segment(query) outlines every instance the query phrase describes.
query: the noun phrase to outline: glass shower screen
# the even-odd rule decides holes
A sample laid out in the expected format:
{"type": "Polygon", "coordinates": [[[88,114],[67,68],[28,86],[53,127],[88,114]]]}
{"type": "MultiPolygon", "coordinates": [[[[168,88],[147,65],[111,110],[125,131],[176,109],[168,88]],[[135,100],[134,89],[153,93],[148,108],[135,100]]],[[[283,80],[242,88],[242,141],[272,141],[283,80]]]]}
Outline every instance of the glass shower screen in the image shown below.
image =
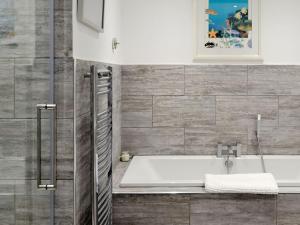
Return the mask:
{"type": "Polygon", "coordinates": [[[54,99],[54,30],[53,19],[54,5],[53,0],[0,0],[0,7],[0,218],[1,224],[54,225],[54,191],[56,187],[56,137],[56,107],[54,99]]]}

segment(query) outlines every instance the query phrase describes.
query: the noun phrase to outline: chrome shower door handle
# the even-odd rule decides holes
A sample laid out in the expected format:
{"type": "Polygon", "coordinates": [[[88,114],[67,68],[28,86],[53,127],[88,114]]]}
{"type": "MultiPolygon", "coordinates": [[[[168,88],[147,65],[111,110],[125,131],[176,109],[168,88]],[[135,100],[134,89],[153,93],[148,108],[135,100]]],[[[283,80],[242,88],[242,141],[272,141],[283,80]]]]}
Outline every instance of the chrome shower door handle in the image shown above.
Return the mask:
{"type": "Polygon", "coordinates": [[[40,189],[47,190],[51,191],[56,189],[56,104],[39,104],[36,106],[37,110],[37,188],[40,189]],[[53,142],[52,145],[50,144],[52,152],[51,157],[51,179],[52,183],[50,184],[42,184],[42,179],[41,162],[42,140],[42,129],[41,118],[42,120],[41,114],[42,110],[48,111],[50,110],[52,114],[51,125],[51,133],[53,142]]]}

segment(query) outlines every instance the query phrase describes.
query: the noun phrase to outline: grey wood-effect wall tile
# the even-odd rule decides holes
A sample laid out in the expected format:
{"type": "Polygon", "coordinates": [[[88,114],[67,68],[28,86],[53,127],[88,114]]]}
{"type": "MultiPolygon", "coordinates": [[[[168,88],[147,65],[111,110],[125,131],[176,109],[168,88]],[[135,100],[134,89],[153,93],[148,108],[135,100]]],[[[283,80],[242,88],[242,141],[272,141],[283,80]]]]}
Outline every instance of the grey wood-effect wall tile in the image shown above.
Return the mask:
{"type": "Polygon", "coordinates": [[[203,196],[195,197],[191,198],[190,214],[191,212],[190,223],[192,225],[239,225],[243,224],[248,225],[254,225],[258,224],[263,225],[276,225],[276,198],[272,196],[270,197],[265,196],[245,195],[201,195],[203,196]]]}
{"type": "Polygon", "coordinates": [[[147,155],[168,154],[184,154],[184,128],[122,128],[122,151],[128,151],[133,154],[147,155]]]}
{"type": "Polygon", "coordinates": [[[36,135],[33,132],[34,129],[36,129],[36,124],[34,120],[26,120],[28,121],[23,120],[1,119],[0,122],[1,126],[0,127],[0,158],[10,158],[25,157],[27,153],[31,157],[34,150],[34,143],[33,139],[36,135]]]}
{"type": "Polygon", "coordinates": [[[0,195],[0,217],[1,225],[15,225],[15,209],[14,196],[12,195],[1,195],[1,192],[0,195]]]}
{"type": "Polygon", "coordinates": [[[73,55],[73,36],[72,23],[72,10],[68,11],[64,10],[56,10],[55,13],[55,56],[58,57],[72,57],[73,55]]]}
{"type": "Polygon", "coordinates": [[[72,11],[73,1],[71,0],[55,0],[55,9],[57,10],[72,11]]]}
{"type": "Polygon", "coordinates": [[[25,225],[44,225],[49,224],[50,218],[49,210],[50,200],[49,196],[38,196],[24,195],[20,195],[16,197],[16,224],[25,225]]]}
{"type": "Polygon", "coordinates": [[[184,197],[180,195],[123,195],[114,195],[113,200],[113,224],[118,225],[185,225],[189,225],[189,197],[184,197]]]}
{"type": "Polygon", "coordinates": [[[152,127],[152,96],[122,96],[122,127],[152,127]]]}
{"type": "Polygon", "coordinates": [[[260,114],[262,115],[262,126],[278,126],[278,98],[274,96],[217,96],[217,100],[216,121],[217,125],[227,126],[240,126],[245,128],[256,127],[257,115],[260,114]]]}
{"type": "MultiPolygon", "coordinates": [[[[3,31],[9,34],[5,36],[1,42],[0,46],[1,48],[0,57],[49,57],[49,7],[47,2],[43,1],[37,1],[37,3],[31,0],[29,1],[15,1],[17,5],[11,4],[6,4],[8,7],[0,9],[3,15],[6,19],[6,28],[7,30],[3,31]]],[[[72,57],[72,10],[60,10],[56,9],[55,14],[55,57],[72,57]]],[[[56,7],[62,7],[61,3],[56,5],[56,7]]]]}
{"type": "Polygon", "coordinates": [[[212,66],[185,66],[185,94],[188,95],[247,95],[247,66],[228,66],[214,65],[212,66]]]}
{"type": "Polygon", "coordinates": [[[135,66],[122,66],[122,95],[184,95],[184,66],[174,66],[162,65],[158,66],[150,65],[141,65],[135,66]]]}
{"type": "Polygon", "coordinates": [[[300,126],[300,96],[280,96],[279,99],[279,126],[300,126]]]}
{"type": "Polygon", "coordinates": [[[194,155],[215,155],[217,152],[217,147],[218,143],[226,145],[230,145],[238,143],[242,144],[242,153],[247,153],[247,129],[239,128],[235,127],[209,126],[202,126],[204,127],[190,128],[185,128],[185,154],[194,155]]]}
{"type": "Polygon", "coordinates": [[[266,65],[264,66],[249,66],[248,77],[248,83],[249,95],[300,95],[300,66],[273,65],[266,65]]]}
{"type": "Polygon", "coordinates": [[[90,115],[89,113],[76,118],[76,160],[75,158],[76,167],[75,176],[76,174],[75,185],[75,210],[75,220],[76,224],[88,224],[92,222],[92,210],[91,206],[92,204],[91,200],[92,198],[91,173],[92,169],[91,166],[92,154],[90,150],[91,149],[90,128],[90,115]]]}
{"type": "MultiPolygon", "coordinates": [[[[48,0],[38,0],[40,1],[32,0],[15,0],[0,6],[0,11],[2,11],[8,13],[14,13],[20,15],[45,15],[50,12],[49,11],[49,4],[48,0]]],[[[71,11],[72,9],[72,0],[56,0],[54,1],[55,5],[55,10],[62,10],[71,11]]]]}
{"type": "MultiPolygon", "coordinates": [[[[0,161],[1,161],[0,165],[1,171],[6,171],[0,174],[0,179],[33,179],[36,175],[36,121],[31,119],[25,120],[20,120],[0,120],[0,148],[1,152],[0,161]]],[[[65,119],[63,120],[59,119],[57,123],[57,173],[58,179],[73,179],[73,119],[65,119]]],[[[49,125],[46,119],[42,124],[42,168],[43,176],[47,176],[49,169],[49,125]]]]}
{"type": "Polygon", "coordinates": [[[281,194],[278,196],[277,207],[278,208],[277,215],[277,225],[296,225],[300,224],[300,216],[299,218],[300,212],[300,203],[299,205],[300,200],[300,196],[296,194],[281,194]]]}
{"type": "Polygon", "coordinates": [[[164,96],[155,96],[153,102],[153,127],[195,127],[203,125],[215,125],[215,110],[216,106],[215,97],[211,96],[170,96],[172,97],[164,96]]]}
{"type": "MultiPolygon", "coordinates": [[[[49,209],[50,211],[49,193],[44,191],[37,191],[36,185],[36,181],[30,181],[28,180],[22,183],[26,183],[25,185],[21,185],[21,189],[17,185],[18,192],[16,193],[15,200],[16,203],[15,208],[16,220],[16,224],[32,225],[49,224],[49,209]]],[[[57,190],[55,193],[55,224],[64,224],[69,225],[73,224],[73,181],[57,181],[57,190]]]]}
{"type": "Polygon", "coordinates": [[[60,180],[62,181],[58,181],[58,185],[57,190],[55,193],[55,224],[58,225],[73,225],[74,223],[74,206],[73,208],[74,202],[74,185],[73,181],[69,180],[60,180]]]}
{"type": "MultiPolygon", "coordinates": [[[[36,118],[36,104],[43,103],[48,103],[49,87],[50,78],[48,68],[48,59],[28,58],[26,59],[17,59],[15,69],[15,102],[16,118],[36,118]]],[[[58,118],[73,118],[73,59],[57,59],[55,62],[55,97],[57,105],[57,114],[58,118]]]]}
{"type": "Polygon", "coordinates": [[[73,58],[56,58],[55,61],[55,100],[57,105],[58,113],[57,117],[60,118],[72,118],[74,117],[73,112],[74,114],[74,62],[73,58]]]}
{"type": "Polygon", "coordinates": [[[48,69],[48,59],[16,59],[15,74],[16,72],[15,79],[16,84],[15,96],[16,118],[36,118],[36,104],[48,102],[49,86],[49,78],[50,80],[48,69]]]}
{"type": "MultiPolygon", "coordinates": [[[[265,154],[278,155],[295,155],[300,154],[299,146],[300,144],[300,127],[261,127],[260,142],[261,148],[265,154]]],[[[257,146],[256,137],[254,133],[249,133],[249,145],[253,145],[253,149],[249,148],[249,154],[253,153],[257,153],[257,146]]]]}
{"type": "Polygon", "coordinates": [[[1,48],[0,57],[8,57],[12,58],[17,57],[47,57],[48,55],[49,41],[47,25],[48,21],[45,15],[21,15],[15,13],[11,14],[4,14],[7,21],[7,27],[9,27],[9,30],[5,31],[9,34],[1,40],[0,46],[1,48]]]}
{"type": "Polygon", "coordinates": [[[13,180],[0,180],[0,196],[3,195],[7,195],[14,194],[15,192],[15,181],[13,180]]]}
{"type": "Polygon", "coordinates": [[[80,60],[76,59],[76,71],[75,75],[76,85],[76,112],[77,116],[80,116],[87,113],[90,113],[90,79],[86,78],[84,78],[84,74],[90,72],[90,68],[91,64],[89,61],[80,60]]]}
{"type": "Polygon", "coordinates": [[[121,152],[121,136],[122,116],[122,106],[121,95],[122,97],[121,90],[121,66],[119,65],[113,65],[112,89],[113,113],[112,117],[113,121],[113,132],[112,139],[113,137],[112,148],[112,159],[113,169],[115,168],[119,159],[121,152]]]}
{"type": "Polygon", "coordinates": [[[0,106],[1,104],[0,111],[0,118],[13,118],[14,116],[14,60],[8,59],[1,59],[0,62],[0,97],[1,95],[0,102],[0,106]]]}

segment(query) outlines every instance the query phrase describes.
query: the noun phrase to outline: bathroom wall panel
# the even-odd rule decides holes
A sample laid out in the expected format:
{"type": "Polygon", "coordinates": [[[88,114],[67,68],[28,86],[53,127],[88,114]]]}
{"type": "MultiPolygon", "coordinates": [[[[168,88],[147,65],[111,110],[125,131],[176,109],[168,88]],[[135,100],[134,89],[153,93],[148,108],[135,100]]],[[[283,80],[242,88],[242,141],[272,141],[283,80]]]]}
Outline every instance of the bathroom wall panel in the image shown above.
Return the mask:
{"type": "Polygon", "coordinates": [[[121,115],[122,107],[122,97],[121,88],[122,90],[121,81],[121,66],[119,65],[112,65],[113,69],[112,86],[113,89],[112,94],[112,101],[113,99],[112,106],[113,113],[112,116],[113,123],[112,146],[112,159],[113,169],[114,169],[119,161],[120,156],[121,152],[121,134],[122,114],[121,115]]]}
{"type": "Polygon", "coordinates": [[[153,107],[152,109],[153,101],[153,97],[151,96],[122,96],[122,127],[126,128],[127,127],[152,127],[152,116],[153,107]]]}
{"type": "Polygon", "coordinates": [[[209,66],[198,66],[185,66],[185,95],[247,95],[247,66],[219,66],[215,65],[209,66]]]}
{"type": "MultiPolygon", "coordinates": [[[[2,6],[0,10],[9,13],[15,13],[19,15],[41,15],[39,14],[45,15],[49,10],[49,4],[48,0],[38,0],[40,1],[32,0],[14,0],[10,4],[0,5],[2,6]]],[[[72,0],[54,0],[55,6],[55,10],[60,10],[71,11],[72,9],[72,0]]]]}
{"type": "MultiPolygon", "coordinates": [[[[36,191],[36,181],[28,180],[22,183],[16,181],[14,196],[15,195],[15,224],[26,225],[45,225],[49,224],[49,193],[44,191],[36,191]]],[[[73,181],[58,181],[57,186],[57,190],[55,193],[55,224],[60,224],[73,225],[73,181]]]]}
{"type": "Polygon", "coordinates": [[[129,151],[133,154],[142,155],[153,155],[164,154],[168,155],[173,154],[184,154],[184,128],[122,128],[122,151],[129,151]]]}
{"type": "Polygon", "coordinates": [[[275,96],[217,96],[216,105],[217,105],[216,114],[217,125],[236,127],[240,127],[251,128],[256,129],[256,125],[257,115],[260,114],[262,115],[262,126],[278,126],[278,98],[275,96]]]}
{"type": "MultiPolygon", "coordinates": [[[[122,124],[123,128],[151,127],[150,115],[152,107],[152,127],[169,129],[173,127],[185,129],[185,154],[215,154],[218,142],[225,144],[242,143],[243,154],[257,154],[257,141],[255,135],[258,114],[262,114],[261,129],[261,141],[266,154],[299,154],[297,149],[300,129],[299,125],[300,101],[298,97],[300,88],[300,67],[289,65],[268,65],[256,66],[238,65],[234,66],[224,65],[184,65],[184,92],[175,97],[175,92],[167,94],[162,91],[153,91],[152,86],[154,80],[158,77],[166,81],[159,81],[156,87],[165,82],[169,82],[170,88],[179,85],[173,79],[172,75],[167,76],[165,72],[157,69],[165,66],[143,65],[122,66],[122,78],[123,98],[122,103],[124,119],[129,118],[130,122],[122,124]],[[142,98],[149,97],[149,104],[146,111],[138,112],[139,107],[143,106],[147,101],[134,102],[127,99],[130,92],[136,98],[142,98]],[[151,96],[153,100],[153,106],[149,105],[151,96]],[[216,98],[215,102],[203,100],[216,98]],[[195,127],[200,129],[190,129],[195,127]]],[[[131,134],[129,138],[122,132],[123,142],[125,149],[135,154],[161,154],[159,148],[154,145],[148,150],[143,147],[134,144],[139,137],[131,134]]],[[[168,71],[172,71],[172,67],[178,70],[178,65],[168,65],[168,71]]],[[[151,141],[150,137],[143,137],[144,144],[151,141]]],[[[124,128],[123,132],[128,130],[124,128]]]]}
{"type": "MultiPolygon", "coordinates": [[[[0,165],[1,171],[7,171],[0,174],[0,179],[36,179],[36,119],[28,119],[24,120],[14,119],[9,120],[5,119],[0,119],[0,148],[1,152],[0,161],[1,161],[0,165]]],[[[57,173],[58,179],[73,179],[73,119],[59,119],[57,123],[57,173]]],[[[49,169],[49,148],[49,138],[48,120],[44,120],[42,124],[42,163],[43,175],[47,176],[49,169]]]]}
{"type": "Polygon", "coordinates": [[[152,65],[147,66],[140,65],[136,66],[122,66],[122,95],[184,95],[184,66],[152,65]]]}
{"type": "Polygon", "coordinates": [[[300,224],[300,216],[299,218],[300,212],[300,206],[299,201],[300,203],[300,195],[290,194],[283,194],[278,196],[278,201],[277,206],[278,210],[277,221],[277,225],[296,225],[300,224]]]}
{"type": "MultiPolygon", "coordinates": [[[[73,55],[73,34],[72,30],[73,26],[72,21],[72,9],[67,8],[69,9],[65,10],[56,10],[55,13],[55,57],[72,57],[73,55]]],[[[68,4],[64,5],[68,7],[68,4]]]]}
{"type": "Polygon", "coordinates": [[[77,118],[76,121],[76,169],[75,176],[76,174],[75,185],[75,210],[76,214],[75,219],[75,224],[90,224],[92,221],[92,186],[91,181],[92,183],[92,167],[91,169],[92,158],[91,151],[90,114],[88,113],[77,118]]]}
{"type": "Polygon", "coordinates": [[[9,194],[3,195],[0,194],[0,218],[1,224],[6,225],[15,225],[15,204],[15,200],[13,194],[9,194]]]}
{"type": "Polygon", "coordinates": [[[272,196],[236,195],[210,195],[204,194],[197,197],[192,197],[190,203],[190,225],[229,225],[241,225],[239,224],[248,225],[254,225],[258,224],[265,225],[276,225],[276,197],[272,196]]]}
{"type": "Polygon", "coordinates": [[[214,96],[153,96],[153,127],[194,127],[206,125],[213,125],[217,122],[215,120],[216,118],[215,112],[216,106],[216,101],[214,96]]]}
{"type": "Polygon", "coordinates": [[[264,127],[263,129],[262,127],[261,141],[261,145],[264,153],[266,154],[283,155],[288,154],[292,155],[296,155],[300,154],[300,148],[299,150],[300,140],[300,131],[299,127],[280,127],[274,128],[268,127],[264,127]]]}
{"type": "MultiPolygon", "coordinates": [[[[15,60],[15,102],[16,118],[36,118],[36,104],[48,102],[49,88],[49,84],[50,80],[48,68],[49,68],[49,59],[45,58],[24,58],[15,60]]],[[[73,118],[73,60],[70,58],[55,59],[55,97],[57,105],[57,114],[58,118],[73,118]]]]}
{"type": "Polygon", "coordinates": [[[239,225],[243,224],[248,225],[276,225],[276,203],[277,199],[276,196],[235,194],[228,194],[224,195],[218,194],[209,194],[204,194],[158,194],[154,195],[148,194],[113,194],[113,224],[118,225],[144,225],[163,224],[169,225],[173,224],[202,225],[239,225]]]}
{"type": "Polygon", "coordinates": [[[248,75],[248,85],[249,95],[300,95],[300,66],[276,65],[262,65],[260,66],[249,66],[248,75]]]}
{"type": "Polygon", "coordinates": [[[234,127],[224,126],[226,127],[218,126],[201,126],[203,127],[191,128],[185,128],[185,154],[190,155],[216,155],[217,143],[230,144],[236,144],[237,140],[242,144],[242,153],[245,154],[247,153],[247,144],[248,138],[247,133],[248,135],[247,129],[239,127],[234,127]]]}
{"type": "Polygon", "coordinates": [[[113,224],[116,225],[179,225],[189,225],[189,196],[177,195],[172,196],[164,195],[121,195],[113,198],[113,224]]]}
{"type": "Polygon", "coordinates": [[[76,59],[75,84],[75,116],[76,150],[76,157],[75,162],[76,166],[75,177],[75,214],[74,223],[78,225],[85,225],[93,223],[92,222],[92,169],[91,165],[92,161],[91,142],[91,133],[90,124],[91,120],[90,115],[90,103],[91,105],[90,96],[90,78],[84,78],[84,74],[90,72],[90,66],[93,64],[89,61],[79,60],[76,59]]]}
{"type": "MultiPolygon", "coordinates": [[[[3,38],[0,44],[1,49],[0,54],[0,58],[12,57],[49,57],[49,9],[48,2],[44,1],[37,1],[37,2],[29,0],[25,1],[21,1],[17,0],[10,4],[5,4],[6,7],[1,9],[2,15],[8,19],[8,27],[11,27],[10,34],[3,38]]],[[[55,20],[55,57],[72,57],[72,11],[70,6],[71,2],[63,1],[65,3],[56,3],[55,20]],[[62,8],[62,6],[67,6],[68,8],[62,8]]]]}
{"type": "Polygon", "coordinates": [[[0,118],[13,118],[14,116],[14,60],[12,59],[0,59],[0,97],[1,95],[0,102],[0,106],[1,104],[0,111],[0,118]]]}
{"type": "Polygon", "coordinates": [[[300,126],[300,96],[279,96],[279,126],[300,126]]]}
{"type": "Polygon", "coordinates": [[[76,102],[75,106],[76,116],[79,117],[85,114],[90,113],[90,100],[89,102],[90,96],[90,79],[88,78],[84,78],[84,74],[88,72],[89,72],[90,65],[91,65],[89,61],[77,60],[76,61],[76,66],[75,77],[76,87],[75,102],[76,102]]]}

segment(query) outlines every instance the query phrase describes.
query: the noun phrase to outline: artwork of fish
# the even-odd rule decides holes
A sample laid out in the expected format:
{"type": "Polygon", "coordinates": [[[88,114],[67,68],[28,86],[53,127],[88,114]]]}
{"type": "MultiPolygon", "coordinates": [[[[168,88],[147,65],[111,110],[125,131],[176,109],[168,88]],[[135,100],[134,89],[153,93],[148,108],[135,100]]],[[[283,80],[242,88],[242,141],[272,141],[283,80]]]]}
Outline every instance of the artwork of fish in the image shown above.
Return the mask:
{"type": "Polygon", "coordinates": [[[210,19],[206,19],[206,23],[207,22],[210,24],[214,25],[214,22],[210,19]]]}
{"type": "Polygon", "coordinates": [[[218,12],[215,10],[210,9],[206,9],[205,12],[206,14],[211,15],[218,15],[218,12]]]}
{"type": "Polygon", "coordinates": [[[238,27],[237,26],[238,30],[246,32],[251,31],[252,31],[252,21],[250,20],[249,20],[242,22],[238,27]]]}
{"type": "Polygon", "coordinates": [[[206,48],[212,48],[216,47],[216,44],[213,42],[207,42],[205,45],[206,48]]]}

